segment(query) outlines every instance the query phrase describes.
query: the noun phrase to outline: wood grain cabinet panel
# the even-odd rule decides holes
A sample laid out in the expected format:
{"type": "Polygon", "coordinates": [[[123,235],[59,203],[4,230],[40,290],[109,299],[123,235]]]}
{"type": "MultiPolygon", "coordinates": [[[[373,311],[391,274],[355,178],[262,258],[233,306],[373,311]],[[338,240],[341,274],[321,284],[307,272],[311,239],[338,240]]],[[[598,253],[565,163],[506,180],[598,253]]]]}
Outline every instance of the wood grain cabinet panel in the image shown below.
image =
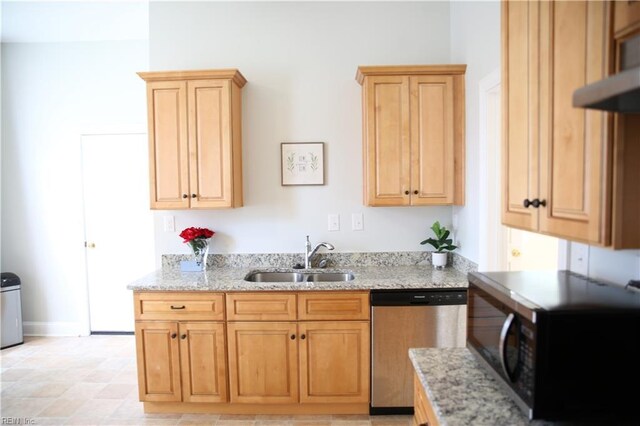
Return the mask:
{"type": "Polygon", "coordinates": [[[413,426],[438,426],[439,424],[433,408],[417,375],[414,375],[414,411],[413,426]]]}
{"type": "Polygon", "coordinates": [[[370,315],[369,302],[369,292],[308,292],[298,294],[298,316],[299,320],[368,320],[370,315]]]}
{"type": "Polygon", "coordinates": [[[220,321],[224,320],[224,295],[221,293],[205,293],[199,292],[195,293],[183,292],[134,292],[134,311],[136,320],[215,320],[220,321]]]}
{"type": "Polygon", "coordinates": [[[339,322],[300,322],[298,328],[300,339],[300,403],[353,403],[369,401],[370,353],[369,322],[359,321],[343,321],[339,322]]]}
{"type": "Polygon", "coordinates": [[[137,73],[147,82],[151,209],[207,209],[237,207],[242,206],[241,96],[240,92],[247,80],[236,70],[208,70],[202,71],[150,72],[137,73]]]}
{"type": "Polygon", "coordinates": [[[357,80],[363,87],[363,134],[364,204],[371,206],[464,205],[464,81],[465,65],[438,65],[434,66],[362,66],[358,68],[357,80]]]}
{"type": "Polygon", "coordinates": [[[180,401],[182,397],[181,392],[179,346],[177,338],[178,330],[177,322],[138,322],[136,326],[137,363],[138,375],[139,395],[140,401],[180,401]]]}
{"type": "Polygon", "coordinates": [[[298,403],[298,352],[297,331],[296,322],[230,322],[227,326],[228,340],[230,399],[232,403],[298,403]]]}
{"type": "Polygon", "coordinates": [[[262,292],[258,293],[230,293],[226,294],[226,303],[228,311],[227,318],[230,321],[283,321],[296,319],[296,295],[292,293],[277,293],[262,292]]]}
{"type": "Polygon", "coordinates": [[[183,398],[183,402],[227,402],[227,374],[226,363],[225,330],[224,323],[191,322],[179,324],[180,351],[181,363],[183,398]]]}
{"type": "Polygon", "coordinates": [[[634,198],[624,171],[631,162],[640,160],[640,155],[625,142],[638,135],[634,132],[622,137],[623,127],[619,126],[614,145],[613,114],[600,111],[572,107],[572,95],[576,89],[607,77],[611,68],[613,41],[611,34],[612,2],[572,1],[536,1],[524,2],[502,1],[502,71],[503,121],[502,224],[584,243],[617,248],[640,248],[640,233],[622,231],[636,229],[637,220],[629,220],[627,215],[640,215],[640,204],[627,201],[634,198]],[[617,156],[620,147],[627,147],[628,156],[617,156]]]}

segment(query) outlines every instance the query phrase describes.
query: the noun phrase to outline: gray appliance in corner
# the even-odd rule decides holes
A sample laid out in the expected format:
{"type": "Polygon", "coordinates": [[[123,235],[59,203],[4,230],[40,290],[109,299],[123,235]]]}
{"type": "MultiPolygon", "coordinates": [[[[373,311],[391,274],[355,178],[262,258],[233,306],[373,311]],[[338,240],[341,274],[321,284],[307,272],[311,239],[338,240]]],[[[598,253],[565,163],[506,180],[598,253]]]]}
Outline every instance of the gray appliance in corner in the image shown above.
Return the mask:
{"type": "Polygon", "coordinates": [[[413,386],[414,370],[408,355],[409,348],[419,348],[466,347],[467,290],[463,288],[451,289],[395,290],[371,290],[371,358],[372,362],[371,377],[371,399],[370,414],[413,414],[413,386]]]}
{"type": "Polygon", "coordinates": [[[1,330],[0,334],[1,346],[0,350],[24,343],[23,334],[22,314],[21,301],[21,283],[20,279],[16,274],[10,273],[1,273],[0,313],[1,315],[1,330]]]}

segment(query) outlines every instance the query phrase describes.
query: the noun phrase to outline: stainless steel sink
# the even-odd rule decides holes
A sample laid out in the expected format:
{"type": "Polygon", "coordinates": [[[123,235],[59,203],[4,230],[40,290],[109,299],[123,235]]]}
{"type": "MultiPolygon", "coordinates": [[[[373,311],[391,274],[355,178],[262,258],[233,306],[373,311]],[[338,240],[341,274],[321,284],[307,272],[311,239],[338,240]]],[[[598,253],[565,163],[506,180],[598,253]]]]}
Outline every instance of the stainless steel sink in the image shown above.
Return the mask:
{"type": "Polygon", "coordinates": [[[339,282],[352,281],[355,277],[353,273],[349,272],[307,272],[270,272],[252,271],[245,278],[246,281],[255,282],[339,282]]]}

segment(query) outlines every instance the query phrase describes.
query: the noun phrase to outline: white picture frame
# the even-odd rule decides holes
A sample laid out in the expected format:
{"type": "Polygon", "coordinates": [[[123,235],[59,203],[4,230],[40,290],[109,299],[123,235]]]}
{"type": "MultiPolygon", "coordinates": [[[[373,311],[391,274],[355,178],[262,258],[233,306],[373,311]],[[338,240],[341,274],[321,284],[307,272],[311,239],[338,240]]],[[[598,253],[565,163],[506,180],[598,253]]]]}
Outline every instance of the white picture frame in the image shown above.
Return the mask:
{"type": "Polygon", "coordinates": [[[324,185],[324,142],[283,142],[281,145],[281,186],[306,185],[324,185]]]}

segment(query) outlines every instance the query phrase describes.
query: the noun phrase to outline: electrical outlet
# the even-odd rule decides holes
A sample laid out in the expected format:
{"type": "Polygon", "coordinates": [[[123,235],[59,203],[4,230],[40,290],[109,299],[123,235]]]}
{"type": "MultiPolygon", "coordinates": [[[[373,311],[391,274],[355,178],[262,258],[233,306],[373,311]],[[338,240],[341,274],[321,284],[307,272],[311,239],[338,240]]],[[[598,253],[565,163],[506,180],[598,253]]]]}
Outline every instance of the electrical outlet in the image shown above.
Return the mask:
{"type": "Polygon", "coordinates": [[[353,213],[352,216],[352,230],[355,231],[362,231],[363,229],[363,214],[361,213],[353,213]]]}
{"type": "Polygon", "coordinates": [[[339,231],[340,229],[340,225],[339,214],[329,214],[328,217],[328,231],[339,231]]]}
{"type": "Polygon", "coordinates": [[[174,216],[164,216],[164,231],[167,232],[175,232],[175,220],[174,216]]]}

